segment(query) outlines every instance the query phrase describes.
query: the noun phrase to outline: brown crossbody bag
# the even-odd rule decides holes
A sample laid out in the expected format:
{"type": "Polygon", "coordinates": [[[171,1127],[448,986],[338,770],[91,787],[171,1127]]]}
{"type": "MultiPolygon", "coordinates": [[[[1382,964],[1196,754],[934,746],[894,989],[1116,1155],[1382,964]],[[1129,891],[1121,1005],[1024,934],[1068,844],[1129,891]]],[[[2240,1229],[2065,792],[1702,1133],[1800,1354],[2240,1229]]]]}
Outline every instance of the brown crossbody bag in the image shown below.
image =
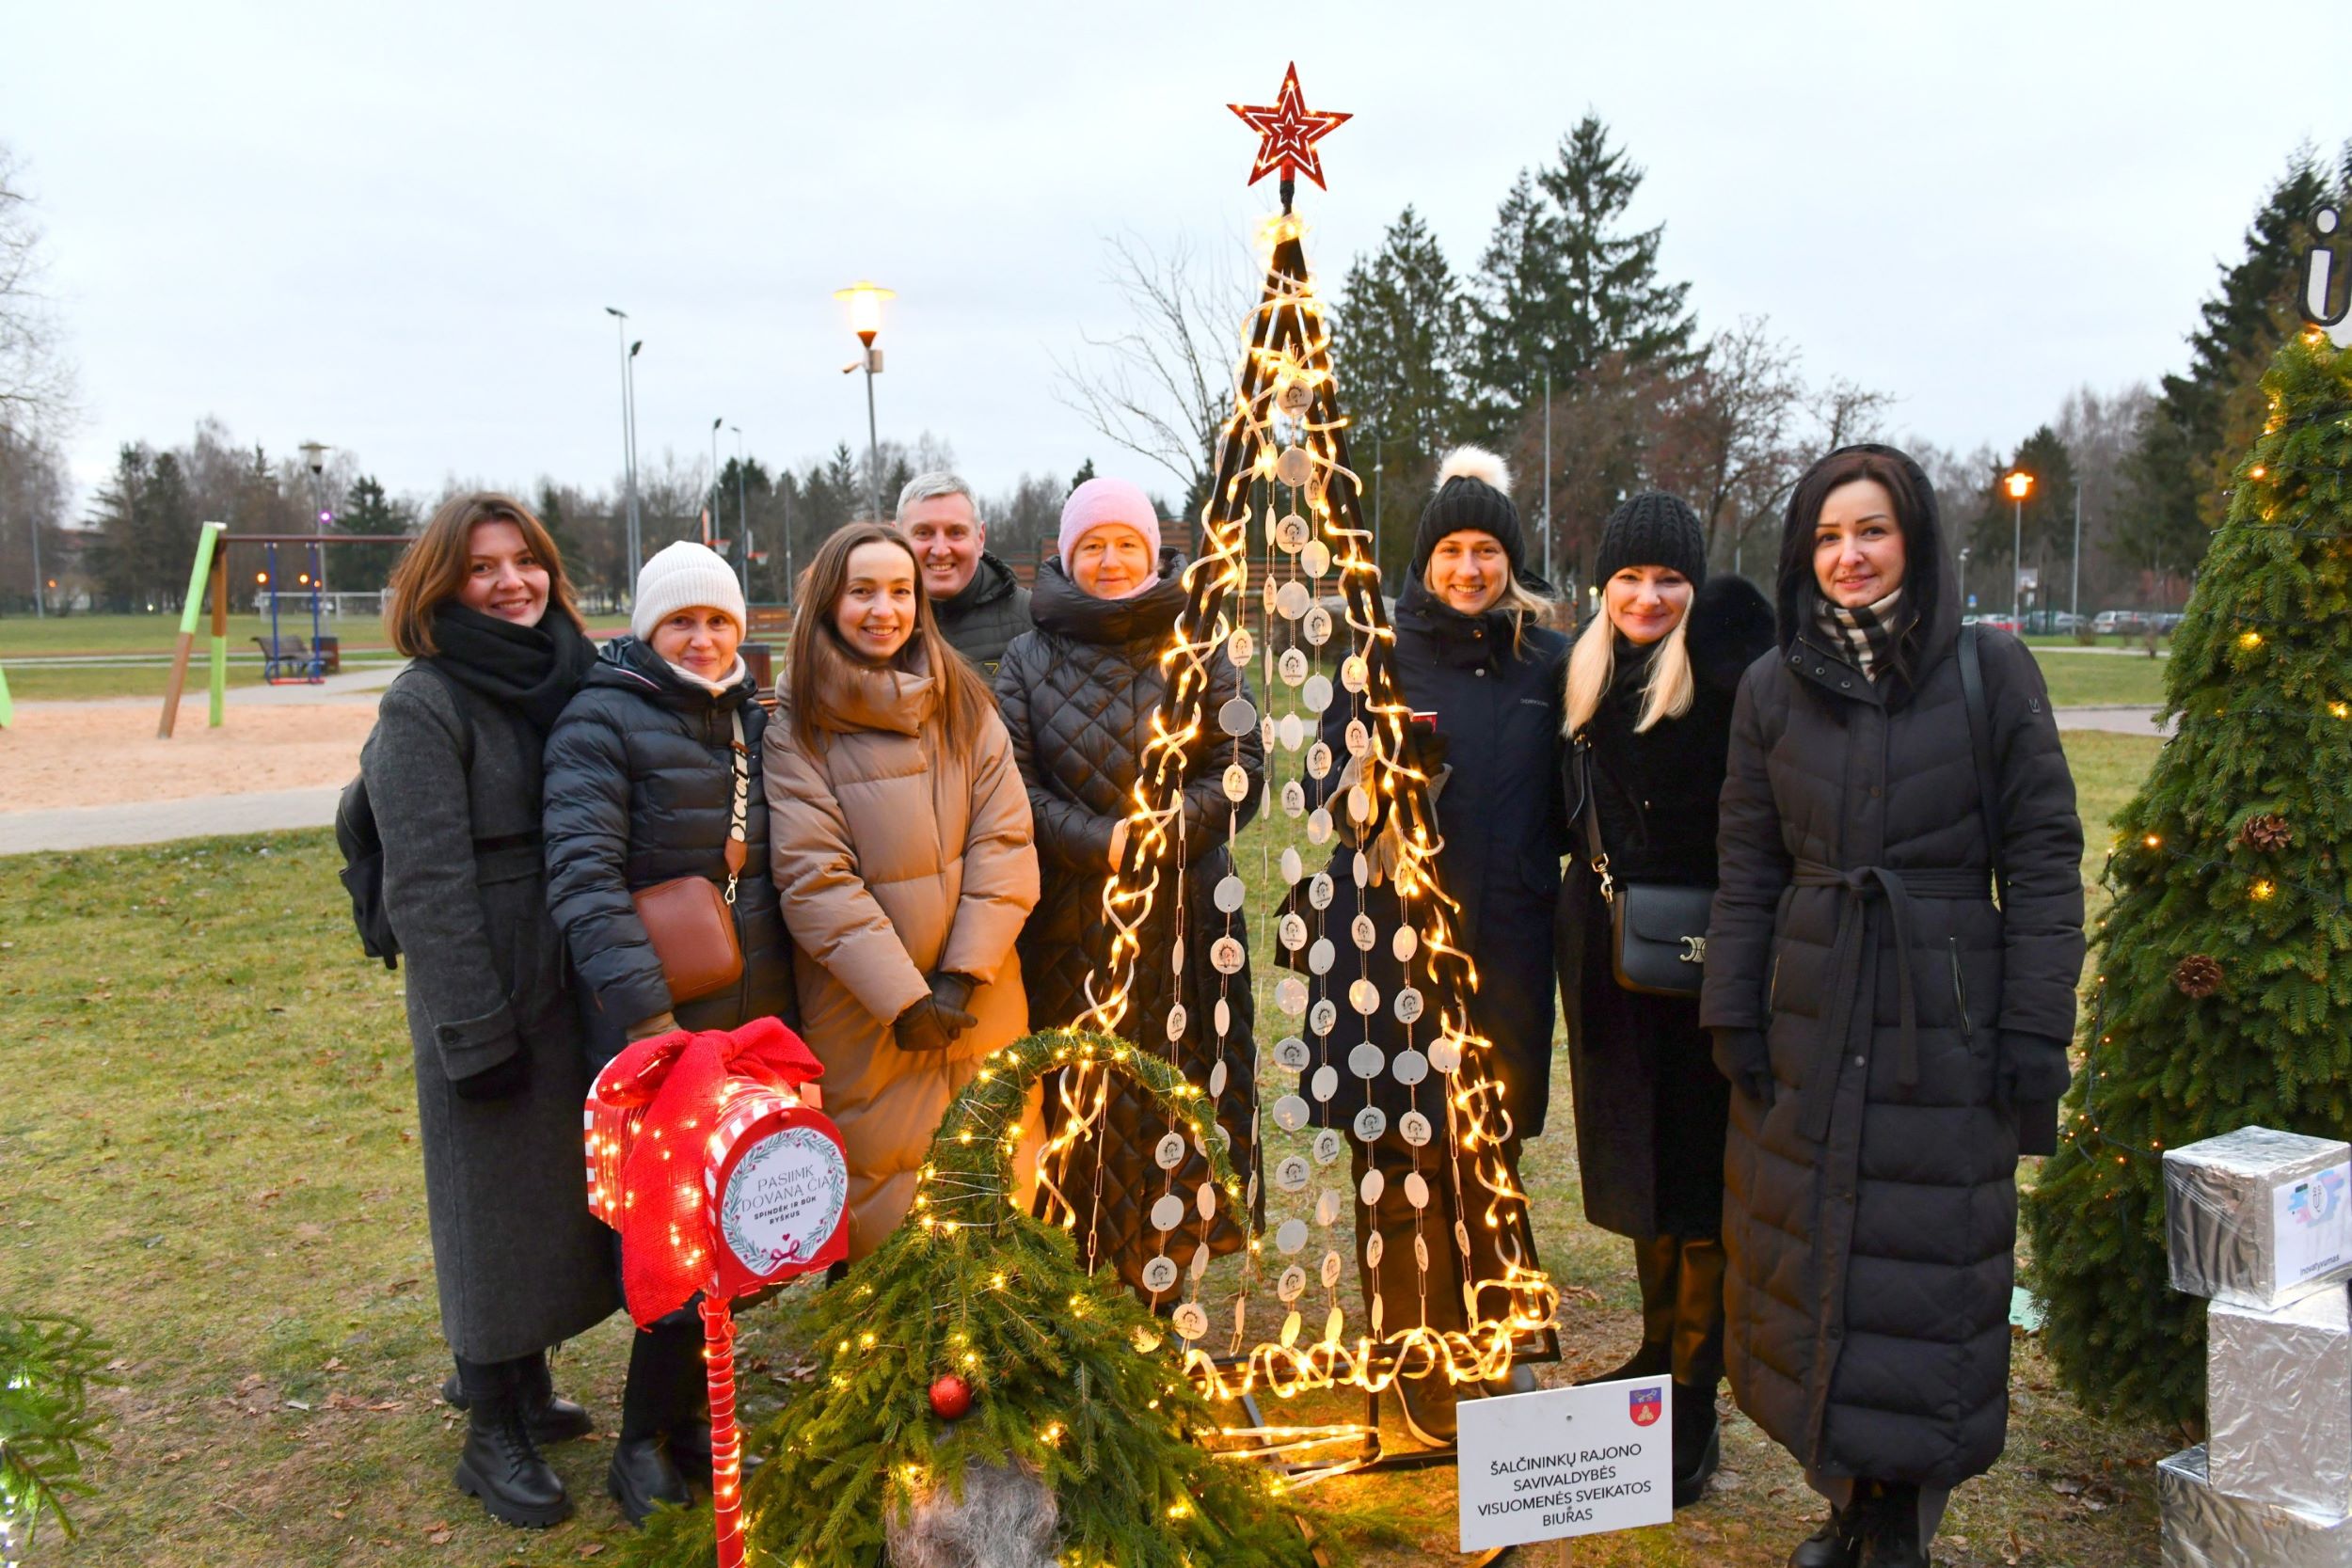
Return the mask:
{"type": "Polygon", "coordinates": [[[734,777],[731,827],[723,850],[728,875],[723,891],[705,876],[693,875],[664,880],[633,893],[635,910],[661,968],[674,1003],[681,1004],[710,996],[737,985],[742,974],[743,959],[733,912],[739,880],[747,861],[747,814],[749,762],[740,710],[734,714],[730,759],[734,777]]]}

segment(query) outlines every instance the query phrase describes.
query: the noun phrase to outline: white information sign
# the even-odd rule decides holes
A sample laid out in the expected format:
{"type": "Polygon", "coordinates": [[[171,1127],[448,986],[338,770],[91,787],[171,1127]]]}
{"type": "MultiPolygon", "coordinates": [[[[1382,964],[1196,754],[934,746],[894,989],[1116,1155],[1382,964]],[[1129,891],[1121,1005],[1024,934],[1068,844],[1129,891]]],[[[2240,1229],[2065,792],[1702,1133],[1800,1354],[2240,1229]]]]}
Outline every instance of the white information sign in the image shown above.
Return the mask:
{"type": "Polygon", "coordinates": [[[1460,1402],[1457,1412],[1460,1550],[1467,1552],[1663,1524],[1671,1521],[1671,1395],[1667,1378],[1653,1377],[1460,1402]]]}
{"type": "Polygon", "coordinates": [[[2340,1269],[2352,1252],[2352,1164],[2337,1164],[2307,1178],[2278,1184],[2273,1188],[2274,1233],[2277,1240],[2275,1276],[2280,1289],[2300,1284],[2340,1269]]]}

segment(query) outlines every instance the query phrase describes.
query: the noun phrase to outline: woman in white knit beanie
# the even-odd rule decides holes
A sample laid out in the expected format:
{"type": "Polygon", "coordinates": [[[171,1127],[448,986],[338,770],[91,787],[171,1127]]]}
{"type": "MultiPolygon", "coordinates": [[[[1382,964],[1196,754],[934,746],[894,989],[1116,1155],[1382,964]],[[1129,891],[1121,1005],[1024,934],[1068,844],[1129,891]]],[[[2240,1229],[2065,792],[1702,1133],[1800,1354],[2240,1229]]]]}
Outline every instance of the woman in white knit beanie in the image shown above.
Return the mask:
{"type": "MultiPolygon", "coordinates": [[[[673,543],[644,564],[633,607],[632,636],[613,638],[548,735],[542,824],[551,911],[587,991],[592,1061],[599,1068],[628,1041],[678,1029],[721,1030],[792,1010],[791,950],[770,872],[769,828],[761,765],[766,716],[739,651],[747,619],[744,596],[727,562],[701,544],[673,543]],[[632,894],[660,883],[699,875],[726,891],[743,963],[739,979],[720,990],[678,997],[636,911],[632,894]]],[[[709,1458],[700,1327],[691,1306],[636,1335],[607,1487],[632,1523],[660,1503],[686,1503],[686,1478],[707,1481],[709,1458]]]]}

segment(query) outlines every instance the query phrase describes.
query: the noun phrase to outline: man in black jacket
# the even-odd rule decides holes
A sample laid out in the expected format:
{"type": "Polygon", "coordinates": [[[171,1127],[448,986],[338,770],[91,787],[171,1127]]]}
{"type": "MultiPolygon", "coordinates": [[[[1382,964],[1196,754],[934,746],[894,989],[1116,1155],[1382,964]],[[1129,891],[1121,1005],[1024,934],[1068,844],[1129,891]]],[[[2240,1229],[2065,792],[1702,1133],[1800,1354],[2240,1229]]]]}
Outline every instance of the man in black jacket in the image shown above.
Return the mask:
{"type": "Polygon", "coordinates": [[[1008,563],[985,550],[986,530],[969,484],[952,472],[942,470],[916,475],[902,489],[897,504],[896,524],[914,545],[939,627],[952,646],[992,678],[1009,641],[1031,627],[1030,591],[1020,585],[1008,563]]]}

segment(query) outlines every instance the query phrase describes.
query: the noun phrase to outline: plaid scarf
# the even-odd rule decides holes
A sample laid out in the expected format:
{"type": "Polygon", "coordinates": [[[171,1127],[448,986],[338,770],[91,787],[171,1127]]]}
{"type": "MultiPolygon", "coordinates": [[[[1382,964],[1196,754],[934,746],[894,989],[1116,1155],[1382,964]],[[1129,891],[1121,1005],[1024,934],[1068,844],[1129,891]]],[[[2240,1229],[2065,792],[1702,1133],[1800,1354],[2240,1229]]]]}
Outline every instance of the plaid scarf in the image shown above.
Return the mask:
{"type": "Polygon", "coordinates": [[[1817,600],[1816,622],[1832,642],[1865,677],[1875,682],[1892,653],[1897,640],[1908,626],[1909,620],[1900,588],[1867,607],[1845,608],[1826,599],[1817,600]]]}

